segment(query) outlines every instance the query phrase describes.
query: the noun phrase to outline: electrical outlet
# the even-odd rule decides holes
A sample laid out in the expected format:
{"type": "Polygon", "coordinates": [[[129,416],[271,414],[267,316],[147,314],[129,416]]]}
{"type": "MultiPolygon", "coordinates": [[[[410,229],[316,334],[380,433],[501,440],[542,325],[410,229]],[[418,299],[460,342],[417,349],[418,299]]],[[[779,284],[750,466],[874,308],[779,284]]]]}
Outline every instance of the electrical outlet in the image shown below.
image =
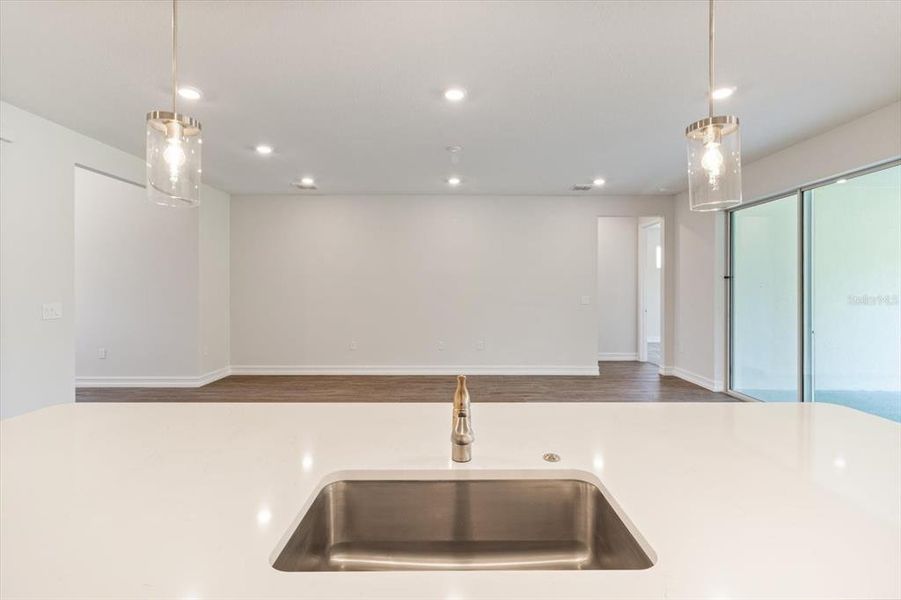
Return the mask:
{"type": "Polygon", "coordinates": [[[97,353],[97,358],[103,360],[107,359],[107,349],[102,347],[99,347],[97,353]]]}
{"type": "Polygon", "coordinates": [[[589,305],[590,303],[590,296],[586,295],[582,295],[584,296],[581,296],[581,304],[584,305],[589,305]]]}
{"type": "Polygon", "coordinates": [[[482,340],[480,340],[476,342],[476,350],[481,351],[485,350],[485,342],[482,340]]]}
{"type": "Polygon", "coordinates": [[[438,344],[438,350],[440,351],[444,351],[446,348],[446,343],[443,341],[439,341],[438,344]]]}
{"type": "Polygon", "coordinates": [[[44,303],[42,306],[42,320],[54,320],[62,318],[62,302],[54,302],[52,303],[44,303]]]}
{"type": "Polygon", "coordinates": [[[355,351],[358,349],[358,345],[356,341],[351,341],[349,344],[349,348],[351,351],[355,351]]]}

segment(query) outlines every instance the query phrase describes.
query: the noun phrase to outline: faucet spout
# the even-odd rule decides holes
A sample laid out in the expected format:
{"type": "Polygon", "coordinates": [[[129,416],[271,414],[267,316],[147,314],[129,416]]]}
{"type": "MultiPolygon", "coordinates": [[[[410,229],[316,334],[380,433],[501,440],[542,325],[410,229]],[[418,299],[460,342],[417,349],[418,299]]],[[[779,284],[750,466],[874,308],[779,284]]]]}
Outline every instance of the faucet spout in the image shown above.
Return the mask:
{"type": "Polygon", "coordinates": [[[451,438],[452,446],[452,460],[456,462],[469,462],[471,458],[471,448],[474,438],[471,421],[470,408],[470,396],[466,384],[466,376],[460,375],[457,379],[457,387],[454,395],[451,438]]]}

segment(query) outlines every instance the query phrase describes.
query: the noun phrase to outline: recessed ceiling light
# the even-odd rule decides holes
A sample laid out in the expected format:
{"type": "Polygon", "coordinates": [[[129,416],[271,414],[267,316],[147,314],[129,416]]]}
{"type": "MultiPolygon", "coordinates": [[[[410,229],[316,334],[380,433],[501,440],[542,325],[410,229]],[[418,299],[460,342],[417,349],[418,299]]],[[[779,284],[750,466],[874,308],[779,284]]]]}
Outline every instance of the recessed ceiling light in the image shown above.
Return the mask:
{"type": "Polygon", "coordinates": [[[724,88],[719,88],[713,91],[711,95],[713,99],[718,100],[726,99],[732,95],[736,91],[737,87],[722,87],[724,88]]]}
{"type": "Polygon", "coordinates": [[[309,176],[304,176],[299,179],[293,181],[291,185],[299,189],[309,191],[318,189],[316,185],[313,177],[309,176]]]}
{"type": "Polygon", "coordinates": [[[466,91],[461,88],[448,88],[444,93],[444,97],[449,101],[454,102],[458,102],[464,99],[466,95],[466,91]]]}
{"type": "Polygon", "coordinates": [[[844,178],[841,178],[836,181],[837,184],[843,184],[847,182],[848,180],[844,178]]]}
{"type": "Polygon", "coordinates": [[[191,87],[180,87],[178,90],[178,95],[184,99],[194,101],[198,100],[202,97],[202,93],[199,89],[191,87]]]}
{"type": "Polygon", "coordinates": [[[595,178],[592,183],[593,185],[598,187],[602,186],[606,183],[605,179],[601,178],[595,178]]]}
{"type": "Polygon", "coordinates": [[[447,183],[452,186],[456,186],[460,184],[462,180],[458,177],[454,176],[447,179],[447,183]]]}
{"type": "Polygon", "coordinates": [[[270,155],[273,151],[273,147],[266,145],[258,145],[255,149],[258,154],[265,155],[270,155]]]}

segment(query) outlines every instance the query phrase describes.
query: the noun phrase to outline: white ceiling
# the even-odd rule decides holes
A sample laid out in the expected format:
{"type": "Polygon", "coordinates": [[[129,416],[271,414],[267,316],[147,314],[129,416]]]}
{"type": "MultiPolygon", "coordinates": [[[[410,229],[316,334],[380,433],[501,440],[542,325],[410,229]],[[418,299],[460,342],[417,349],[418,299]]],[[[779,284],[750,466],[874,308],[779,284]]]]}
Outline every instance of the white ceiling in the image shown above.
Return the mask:
{"type": "MultiPolygon", "coordinates": [[[[465,180],[455,193],[558,194],[600,175],[609,181],[601,193],[622,194],[672,192],[684,188],[683,127],[706,114],[706,1],[605,2],[412,2],[182,1],[180,24],[182,81],[204,90],[203,100],[183,107],[204,125],[204,176],[209,183],[234,193],[292,193],[291,181],[302,175],[315,175],[321,193],[445,193],[451,171],[465,180]],[[451,106],[441,95],[448,85],[461,85],[470,92],[467,101],[451,106]],[[452,169],[446,145],[463,145],[462,161],[452,169]],[[265,141],[276,149],[267,159],[256,155],[252,147],[265,141]]],[[[901,98],[901,3],[896,0],[798,1],[731,0],[718,2],[718,79],[740,89],[720,108],[741,117],[746,162],[901,98]]],[[[144,114],[151,109],[168,109],[170,3],[163,1],[4,1],[0,2],[0,95],[4,100],[134,154],[143,155],[144,114]]]]}

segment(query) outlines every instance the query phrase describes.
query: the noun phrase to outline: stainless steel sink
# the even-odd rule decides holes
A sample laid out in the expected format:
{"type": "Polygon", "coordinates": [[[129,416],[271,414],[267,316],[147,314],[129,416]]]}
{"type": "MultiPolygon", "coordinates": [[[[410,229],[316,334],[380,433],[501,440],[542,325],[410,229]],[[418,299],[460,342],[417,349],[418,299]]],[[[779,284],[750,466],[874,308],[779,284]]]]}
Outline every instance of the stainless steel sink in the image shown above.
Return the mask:
{"type": "Polygon", "coordinates": [[[341,480],[323,487],[272,566],[281,571],[520,570],[648,569],[653,563],[596,485],[576,479],[484,479],[476,480],[341,480]]]}

